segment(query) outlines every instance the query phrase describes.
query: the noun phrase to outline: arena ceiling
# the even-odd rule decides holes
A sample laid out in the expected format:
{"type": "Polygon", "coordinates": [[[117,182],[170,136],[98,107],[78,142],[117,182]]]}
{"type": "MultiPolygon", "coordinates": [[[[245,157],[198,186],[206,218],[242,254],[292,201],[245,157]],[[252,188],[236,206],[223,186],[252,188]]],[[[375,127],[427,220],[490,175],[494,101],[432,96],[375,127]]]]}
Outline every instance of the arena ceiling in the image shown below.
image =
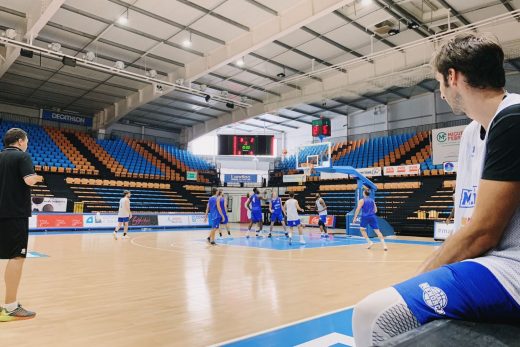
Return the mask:
{"type": "Polygon", "coordinates": [[[94,62],[111,67],[118,61],[124,62],[124,71],[141,75],[143,79],[130,78],[124,74],[97,70],[84,65],[64,65],[62,59],[46,55],[21,56],[19,47],[0,46],[0,101],[42,107],[54,107],[96,116],[96,127],[103,128],[116,122],[146,126],[178,133],[187,141],[215,129],[227,127],[253,133],[260,130],[289,131],[308,124],[321,115],[337,117],[415,95],[435,91],[437,86],[427,65],[432,49],[445,33],[464,28],[494,32],[507,46],[508,72],[516,76],[520,67],[519,0],[191,0],[0,0],[0,30],[16,29],[17,41],[31,41],[34,46],[46,48],[53,43],[59,43],[63,54],[83,59],[88,51],[95,54],[94,62]],[[158,89],[157,84],[147,81],[146,77],[184,86],[186,90],[177,87],[158,89]],[[238,103],[248,103],[251,107],[239,107],[238,103]]]}

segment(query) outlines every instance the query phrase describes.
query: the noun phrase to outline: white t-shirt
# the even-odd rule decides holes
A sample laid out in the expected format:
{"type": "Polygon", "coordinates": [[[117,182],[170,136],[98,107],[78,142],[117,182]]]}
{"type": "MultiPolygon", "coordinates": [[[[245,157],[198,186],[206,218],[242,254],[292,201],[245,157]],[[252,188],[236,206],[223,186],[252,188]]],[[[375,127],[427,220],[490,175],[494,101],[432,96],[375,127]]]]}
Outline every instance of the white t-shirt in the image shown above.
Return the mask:
{"type": "MultiPolygon", "coordinates": [[[[514,299],[520,304],[520,208],[517,209],[506,227],[498,245],[480,257],[467,260],[479,263],[488,268],[514,299]]],[[[457,200],[458,204],[466,203],[470,204],[472,200],[476,200],[477,190],[467,191],[463,191],[463,186],[468,187],[481,179],[483,169],[486,149],[485,149],[488,133],[486,133],[480,163],[476,162],[473,166],[465,165],[458,168],[457,176],[461,176],[460,182],[462,195],[457,195],[457,200]]],[[[509,94],[500,104],[495,115],[505,108],[515,104],[520,104],[520,94],[509,94]]],[[[465,141],[470,147],[475,146],[477,149],[481,142],[480,135],[477,137],[468,137],[465,141]]],[[[459,177],[457,177],[457,185],[459,185],[459,177]]]]}
{"type": "Polygon", "coordinates": [[[316,206],[318,211],[320,211],[322,212],[319,212],[320,217],[321,215],[325,215],[325,216],[327,215],[327,211],[326,209],[322,211],[321,210],[325,207],[320,203],[321,198],[316,200],[316,206]]]}
{"type": "Polygon", "coordinates": [[[122,199],[121,197],[119,204],[118,217],[121,218],[125,218],[130,216],[130,201],[127,197],[123,197],[122,199]],[[128,208],[126,208],[125,203],[127,200],[128,202],[128,208]]]}
{"type": "Polygon", "coordinates": [[[293,198],[286,201],[285,205],[287,216],[287,221],[295,221],[300,219],[296,206],[297,204],[297,200],[293,198]]]}

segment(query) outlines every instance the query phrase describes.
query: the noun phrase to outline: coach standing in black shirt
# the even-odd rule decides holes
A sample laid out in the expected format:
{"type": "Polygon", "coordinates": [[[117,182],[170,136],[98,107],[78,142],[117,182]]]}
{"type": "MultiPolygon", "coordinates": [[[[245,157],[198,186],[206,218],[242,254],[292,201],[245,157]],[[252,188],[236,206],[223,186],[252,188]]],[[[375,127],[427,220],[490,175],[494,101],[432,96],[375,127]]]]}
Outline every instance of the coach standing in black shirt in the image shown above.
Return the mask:
{"type": "Polygon", "coordinates": [[[28,219],[31,215],[31,186],[43,181],[43,177],[35,174],[31,157],[26,152],[28,145],[27,133],[23,129],[13,128],[6,132],[3,139],[4,149],[0,154],[0,259],[9,259],[5,273],[5,282],[6,288],[5,303],[0,312],[0,322],[34,318],[35,313],[24,309],[17,301],[17,292],[27,251],[28,239],[28,219]]]}

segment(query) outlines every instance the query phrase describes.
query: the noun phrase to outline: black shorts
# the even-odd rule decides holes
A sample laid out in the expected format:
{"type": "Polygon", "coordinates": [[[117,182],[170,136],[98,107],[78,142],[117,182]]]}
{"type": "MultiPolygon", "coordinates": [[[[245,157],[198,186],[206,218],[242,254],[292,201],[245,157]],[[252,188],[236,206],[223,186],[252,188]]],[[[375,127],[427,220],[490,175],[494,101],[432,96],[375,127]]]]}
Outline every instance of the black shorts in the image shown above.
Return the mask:
{"type": "Polygon", "coordinates": [[[25,218],[0,218],[0,259],[11,259],[19,257],[26,257],[28,242],[28,236],[29,220],[26,216],[25,218]]]}

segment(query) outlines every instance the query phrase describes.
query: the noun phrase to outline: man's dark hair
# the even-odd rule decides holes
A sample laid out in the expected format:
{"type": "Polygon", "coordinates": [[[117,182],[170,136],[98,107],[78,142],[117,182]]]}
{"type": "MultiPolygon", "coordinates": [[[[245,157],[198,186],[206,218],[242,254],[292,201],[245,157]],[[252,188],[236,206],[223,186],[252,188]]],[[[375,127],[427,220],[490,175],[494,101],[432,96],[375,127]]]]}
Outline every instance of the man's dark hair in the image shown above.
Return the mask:
{"type": "Polygon", "coordinates": [[[471,87],[481,89],[492,89],[497,90],[505,87],[504,53],[500,45],[489,37],[483,35],[467,34],[460,34],[443,44],[437,51],[432,59],[431,64],[435,70],[443,75],[445,86],[448,86],[448,77],[450,68],[463,74],[467,82],[471,87]]]}
{"type": "Polygon", "coordinates": [[[14,144],[19,140],[24,140],[27,138],[27,134],[24,130],[17,128],[10,128],[5,134],[3,138],[3,142],[4,146],[9,146],[14,144]]]}
{"type": "Polygon", "coordinates": [[[321,197],[320,193],[316,193],[316,198],[320,198],[321,197]]]}
{"type": "Polygon", "coordinates": [[[126,196],[131,193],[129,190],[124,190],[123,195],[126,196]]]}
{"type": "Polygon", "coordinates": [[[258,188],[254,187],[256,188],[253,188],[253,192],[256,194],[258,194],[258,188]]]}
{"type": "Polygon", "coordinates": [[[218,189],[214,187],[213,189],[212,187],[212,195],[215,195],[217,193],[218,189]]]}
{"type": "Polygon", "coordinates": [[[292,191],[289,192],[289,197],[292,198],[294,197],[294,192],[292,191]]]}
{"type": "Polygon", "coordinates": [[[369,197],[370,195],[370,189],[365,189],[363,192],[364,196],[369,197]]]}

